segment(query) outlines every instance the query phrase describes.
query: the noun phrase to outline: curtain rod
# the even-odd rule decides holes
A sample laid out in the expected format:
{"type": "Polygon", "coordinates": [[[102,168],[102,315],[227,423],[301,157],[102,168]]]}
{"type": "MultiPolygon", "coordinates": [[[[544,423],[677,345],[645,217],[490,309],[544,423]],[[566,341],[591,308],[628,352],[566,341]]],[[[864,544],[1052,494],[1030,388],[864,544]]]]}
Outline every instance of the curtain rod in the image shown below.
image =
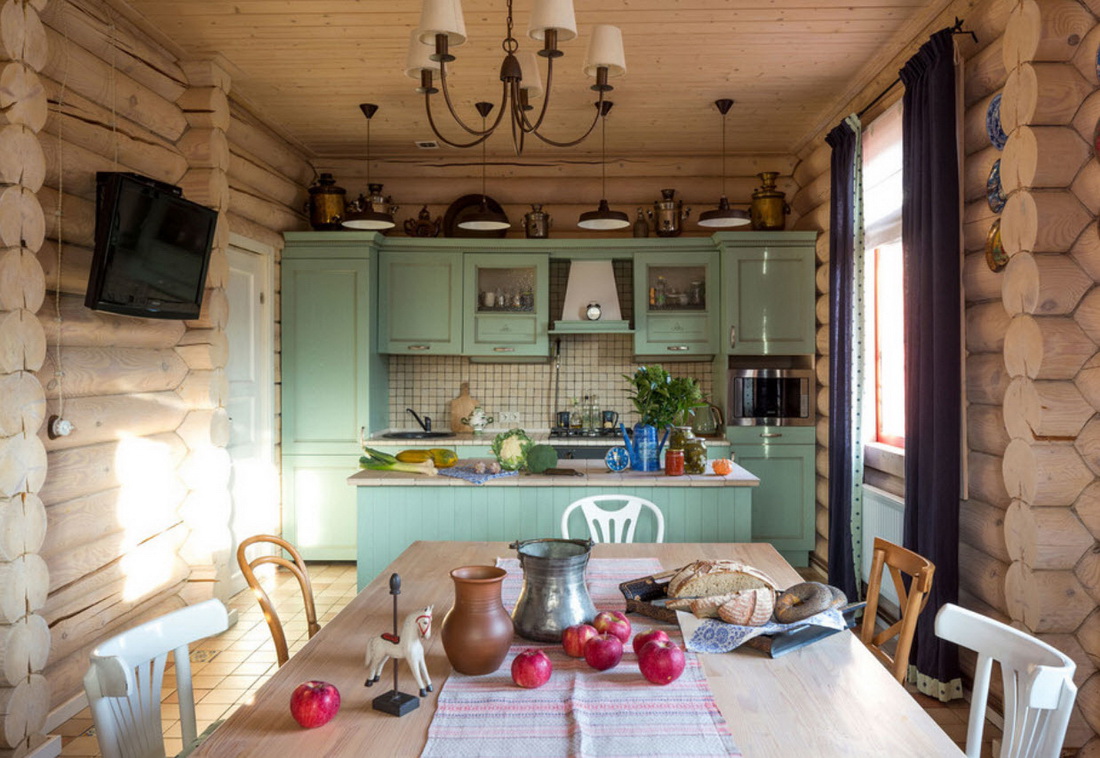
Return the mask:
{"type": "MultiPolygon", "coordinates": [[[[896,78],[888,85],[869,103],[862,109],[856,115],[860,118],[868,111],[884,98],[895,86],[901,82],[900,77],[896,78]]],[[[950,30],[953,35],[967,35],[971,36],[974,42],[978,44],[978,39],[974,31],[963,29],[964,21],[956,16],[954,23],[950,30]]]]}

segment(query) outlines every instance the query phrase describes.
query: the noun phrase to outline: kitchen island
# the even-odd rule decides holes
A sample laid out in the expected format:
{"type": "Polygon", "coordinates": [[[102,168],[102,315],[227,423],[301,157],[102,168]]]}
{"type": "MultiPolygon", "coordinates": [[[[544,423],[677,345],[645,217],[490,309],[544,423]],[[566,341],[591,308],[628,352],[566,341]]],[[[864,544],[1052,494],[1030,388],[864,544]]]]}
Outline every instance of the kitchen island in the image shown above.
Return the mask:
{"type": "MultiPolygon", "coordinates": [[[[670,477],[660,472],[610,472],[602,461],[562,461],[558,468],[572,470],[574,475],[556,476],[522,473],[503,476],[478,484],[445,475],[430,476],[386,471],[361,471],[349,477],[347,482],[357,488],[358,586],[363,588],[398,555],[416,540],[507,541],[560,536],[561,514],[569,504],[585,496],[600,494],[632,494],[654,502],[665,517],[665,542],[749,542],[752,534],[752,491],[760,479],[734,463],[732,473],[721,477],[713,474],[670,477]]],[[[653,524],[642,515],[634,540],[640,542],[653,541],[653,524]]],[[[577,510],[570,521],[570,536],[583,538],[587,533],[582,516],[577,510]]]]}

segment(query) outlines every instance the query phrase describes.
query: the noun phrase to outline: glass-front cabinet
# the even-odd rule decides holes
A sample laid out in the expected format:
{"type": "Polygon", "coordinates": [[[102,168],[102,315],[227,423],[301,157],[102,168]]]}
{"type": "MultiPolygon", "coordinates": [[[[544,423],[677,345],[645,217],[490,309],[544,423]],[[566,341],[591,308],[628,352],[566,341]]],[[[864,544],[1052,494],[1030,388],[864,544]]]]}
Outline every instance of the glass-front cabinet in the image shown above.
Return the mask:
{"type": "Polygon", "coordinates": [[[468,253],[464,256],[464,282],[463,355],[500,358],[531,357],[545,358],[548,354],[548,253],[512,253],[508,254],[468,253]]]}
{"type": "Polygon", "coordinates": [[[635,352],[640,355],[657,355],[670,357],[715,354],[717,347],[717,321],[719,296],[718,259],[717,252],[679,252],[673,255],[663,252],[638,252],[634,257],[635,294],[634,306],[636,324],[635,339],[635,352]]]}

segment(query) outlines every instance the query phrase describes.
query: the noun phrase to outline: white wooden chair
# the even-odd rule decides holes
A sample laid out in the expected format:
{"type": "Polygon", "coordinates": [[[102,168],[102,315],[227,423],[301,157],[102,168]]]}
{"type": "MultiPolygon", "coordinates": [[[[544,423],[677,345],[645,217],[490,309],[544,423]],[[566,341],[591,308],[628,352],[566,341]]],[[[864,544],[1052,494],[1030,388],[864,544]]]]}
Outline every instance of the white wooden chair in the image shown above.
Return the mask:
{"type": "Polygon", "coordinates": [[[1004,688],[1004,730],[1000,758],[1056,758],[1060,753],[1077,690],[1073,680],[1076,665],[1070,658],[1058,650],[1021,631],[990,618],[949,603],[940,608],[935,620],[935,632],[938,637],[978,652],[968,729],[966,755],[970,758],[979,758],[993,661],[1001,665],[1004,688]]]}
{"type": "Polygon", "coordinates": [[[218,600],[212,599],[168,614],[125,631],[97,646],[91,655],[90,667],[84,678],[84,686],[90,705],[102,758],[165,758],[161,708],[163,676],[168,653],[173,652],[184,751],[179,756],[186,756],[197,746],[198,740],[189,654],[190,643],[225,631],[228,627],[228,616],[225,606],[218,600]]]}
{"type": "Polygon", "coordinates": [[[561,531],[564,539],[569,539],[568,524],[570,516],[575,509],[581,508],[587,522],[590,538],[596,542],[630,543],[634,541],[635,530],[643,507],[652,512],[656,521],[656,534],[654,542],[663,542],[664,532],[664,521],[662,513],[655,504],[645,499],[630,495],[612,495],[587,496],[570,504],[563,513],[561,523],[561,531]],[[607,502],[624,503],[623,507],[612,511],[603,509],[600,504],[607,502]]]}

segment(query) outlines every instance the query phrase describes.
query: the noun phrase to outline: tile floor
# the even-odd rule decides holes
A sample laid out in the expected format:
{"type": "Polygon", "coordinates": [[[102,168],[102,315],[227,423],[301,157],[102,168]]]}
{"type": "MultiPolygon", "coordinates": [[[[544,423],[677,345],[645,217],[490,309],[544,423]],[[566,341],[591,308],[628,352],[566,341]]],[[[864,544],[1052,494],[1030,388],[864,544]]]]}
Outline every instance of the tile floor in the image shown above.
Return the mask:
{"type": "MultiPolygon", "coordinates": [[[[192,645],[192,670],[199,732],[215,721],[226,717],[241,704],[248,703],[255,692],[277,668],[274,648],[268,628],[252,594],[244,590],[227,604],[238,612],[238,622],[225,633],[192,645]]],[[[322,625],[336,615],[356,594],[355,565],[350,563],[314,563],[309,566],[319,621],[322,625]]],[[[264,577],[265,588],[282,616],[291,656],[306,642],[306,624],[297,583],[288,571],[264,577]]],[[[100,755],[89,710],[85,709],[55,730],[63,739],[62,756],[96,757],[100,755]]],[[[914,697],[961,747],[965,745],[969,705],[965,700],[945,704],[914,692],[914,697]]],[[[174,755],[181,750],[181,735],[174,678],[170,661],[165,676],[162,714],[168,755],[174,755]]],[[[986,737],[999,736],[999,731],[987,724],[986,737]]],[[[983,746],[983,757],[991,754],[988,744],[983,746]]]]}

